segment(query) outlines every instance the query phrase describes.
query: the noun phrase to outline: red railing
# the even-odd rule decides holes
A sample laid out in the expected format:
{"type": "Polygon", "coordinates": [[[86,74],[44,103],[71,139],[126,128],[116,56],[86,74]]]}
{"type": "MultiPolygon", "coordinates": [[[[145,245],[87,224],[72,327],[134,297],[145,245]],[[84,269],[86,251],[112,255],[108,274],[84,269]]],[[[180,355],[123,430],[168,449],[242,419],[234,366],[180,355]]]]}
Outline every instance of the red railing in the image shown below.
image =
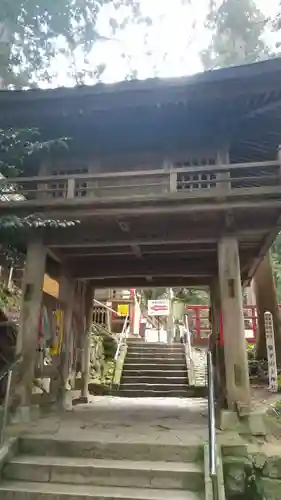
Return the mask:
{"type": "MultiPolygon", "coordinates": [[[[194,333],[194,341],[203,344],[207,344],[210,332],[209,313],[209,306],[203,305],[191,305],[185,307],[188,312],[189,322],[189,327],[194,333]]],[[[249,305],[244,308],[245,335],[245,339],[247,339],[249,343],[255,343],[256,339],[257,329],[257,311],[256,306],[249,305]]],[[[223,343],[223,336],[222,323],[220,329],[221,342],[223,343]]]]}

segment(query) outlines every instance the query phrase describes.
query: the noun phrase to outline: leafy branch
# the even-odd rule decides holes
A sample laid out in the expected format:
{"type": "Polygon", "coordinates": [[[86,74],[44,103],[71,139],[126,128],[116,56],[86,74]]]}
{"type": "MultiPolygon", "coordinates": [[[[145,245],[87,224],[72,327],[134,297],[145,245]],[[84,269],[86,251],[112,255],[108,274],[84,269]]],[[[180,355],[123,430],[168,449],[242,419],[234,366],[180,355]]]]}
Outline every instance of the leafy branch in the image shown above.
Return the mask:
{"type": "MultiPolygon", "coordinates": [[[[20,194],[18,194],[16,186],[13,183],[13,178],[18,177],[23,173],[26,165],[35,160],[39,163],[45,159],[50,155],[54,155],[58,151],[68,148],[69,139],[64,137],[47,141],[40,141],[40,132],[36,129],[7,129],[9,130],[0,129],[0,175],[5,182],[0,182],[0,201],[4,203],[12,200],[17,201],[25,198],[20,194]]],[[[24,217],[20,217],[16,215],[8,215],[0,217],[0,242],[1,250],[5,255],[8,260],[14,262],[18,260],[19,254],[23,253],[25,248],[24,241],[27,237],[27,233],[41,232],[49,228],[56,229],[60,229],[70,227],[79,224],[79,220],[61,220],[46,218],[41,214],[35,213],[24,217]]]]}

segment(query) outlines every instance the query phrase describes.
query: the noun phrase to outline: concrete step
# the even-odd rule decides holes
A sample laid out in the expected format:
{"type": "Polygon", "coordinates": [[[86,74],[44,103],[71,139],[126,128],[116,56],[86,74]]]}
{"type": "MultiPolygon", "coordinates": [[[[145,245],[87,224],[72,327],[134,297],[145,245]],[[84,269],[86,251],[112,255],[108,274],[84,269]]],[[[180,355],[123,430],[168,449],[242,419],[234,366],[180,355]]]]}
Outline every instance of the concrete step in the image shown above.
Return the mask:
{"type": "Polygon", "coordinates": [[[185,354],[181,352],[175,353],[162,353],[164,354],[157,352],[153,353],[149,352],[141,353],[143,352],[132,352],[128,351],[127,353],[127,357],[133,359],[133,358],[142,359],[152,359],[159,358],[165,361],[169,359],[176,359],[185,360],[185,354]]]}
{"type": "Polygon", "coordinates": [[[196,462],[203,459],[203,447],[199,445],[195,445],[187,446],[179,444],[167,445],[146,443],[93,441],[77,439],[73,439],[69,436],[65,439],[60,439],[48,435],[44,436],[26,436],[19,439],[19,451],[23,454],[41,456],[64,457],[70,457],[91,458],[109,460],[135,460],[140,461],[144,460],[153,461],[186,462],[196,462]]]}
{"type": "Polygon", "coordinates": [[[124,368],[123,371],[123,377],[140,377],[138,376],[145,377],[183,377],[187,378],[187,368],[185,367],[184,369],[180,370],[166,370],[150,369],[146,370],[146,369],[137,370],[124,368]]]}
{"type": "Polygon", "coordinates": [[[202,467],[197,463],[191,463],[138,461],[93,459],[72,457],[30,456],[26,454],[14,458],[5,467],[3,471],[4,478],[13,480],[45,483],[49,482],[53,483],[106,486],[170,489],[181,489],[193,491],[203,490],[204,484],[204,475],[202,467]]]}
{"type": "Polygon", "coordinates": [[[127,340],[127,344],[130,348],[130,346],[134,347],[139,346],[143,349],[147,348],[150,349],[154,348],[167,349],[182,349],[184,348],[183,344],[179,343],[175,343],[169,344],[158,342],[144,342],[136,341],[132,342],[129,340],[127,340]]]}
{"type": "Polygon", "coordinates": [[[35,376],[39,378],[51,378],[55,376],[59,373],[57,368],[52,365],[44,365],[42,370],[37,367],[35,370],[35,376]]]}
{"type": "Polygon", "coordinates": [[[123,370],[135,370],[139,371],[146,370],[152,371],[167,370],[185,370],[187,369],[186,364],[178,361],[171,361],[170,359],[169,363],[161,361],[162,362],[158,362],[152,363],[153,362],[147,363],[141,362],[141,363],[137,360],[132,361],[130,360],[125,359],[123,370]]]}
{"type": "MultiPolygon", "coordinates": [[[[51,483],[21,482],[10,481],[0,483],[0,496],[1,500],[82,500],[86,499],[103,500],[163,500],[163,490],[159,489],[133,488],[105,487],[78,485],[67,485],[51,483]]],[[[186,491],[165,490],[165,500],[200,500],[204,498],[197,493],[186,491]]]]}
{"type": "Polygon", "coordinates": [[[142,351],[140,350],[134,350],[128,349],[127,352],[127,356],[136,357],[143,356],[141,357],[165,358],[163,359],[172,358],[176,358],[180,357],[185,358],[185,354],[184,351],[177,350],[175,351],[168,351],[164,350],[163,352],[158,350],[153,351],[147,350],[142,351]]]}
{"type": "Polygon", "coordinates": [[[170,360],[177,360],[180,364],[180,362],[184,363],[186,359],[184,355],[180,354],[181,355],[174,355],[174,354],[170,356],[164,355],[166,356],[161,356],[160,354],[156,355],[150,354],[144,354],[132,355],[129,353],[127,353],[126,359],[129,359],[133,361],[135,360],[139,360],[142,362],[154,362],[155,358],[157,360],[162,360],[163,364],[169,361],[170,360]]]}
{"type": "Polygon", "coordinates": [[[131,389],[144,391],[147,390],[156,390],[163,391],[180,390],[184,390],[188,387],[187,383],[180,384],[174,383],[154,383],[150,381],[151,382],[145,383],[140,382],[132,383],[121,383],[120,390],[127,389],[127,390],[131,389]]]}
{"type": "Polygon", "coordinates": [[[129,343],[128,348],[129,349],[144,351],[149,351],[174,352],[180,352],[185,350],[184,346],[182,344],[172,345],[158,344],[160,345],[140,344],[134,344],[130,345],[129,343]]]}
{"type": "Polygon", "coordinates": [[[130,345],[134,345],[138,344],[142,346],[149,347],[181,347],[184,345],[180,342],[173,342],[170,344],[165,343],[167,342],[146,342],[142,340],[138,339],[129,339],[131,338],[127,339],[127,344],[130,345]]]}
{"type": "Polygon", "coordinates": [[[191,391],[188,389],[190,388],[178,390],[176,389],[166,390],[157,390],[149,389],[151,390],[145,389],[146,390],[128,389],[120,388],[118,392],[115,396],[131,398],[187,398],[202,397],[196,395],[193,390],[191,391]]]}
{"type": "Polygon", "coordinates": [[[133,356],[133,357],[128,354],[125,359],[125,363],[131,364],[132,363],[137,362],[135,363],[150,364],[158,364],[168,366],[172,365],[171,366],[179,364],[185,364],[185,358],[181,356],[180,357],[166,358],[160,357],[162,358],[158,358],[151,356],[133,356]]]}
{"type": "Polygon", "coordinates": [[[187,385],[188,381],[187,374],[181,377],[165,376],[164,371],[162,376],[157,377],[153,376],[142,376],[144,375],[130,376],[123,372],[121,380],[121,387],[124,383],[125,385],[130,384],[134,385],[135,384],[160,384],[171,385],[178,384],[187,385]]]}
{"type": "Polygon", "coordinates": [[[164,390],[159,389],[159,385],[157,389],[154,388],[158,386],[153,386],[149,389],[138,389],[134,388],[128,389],[128,385],[121,385],[119,390],[112,394],[113,396],[128,397],[142,397],[175,397],[202,398],[206,398],[208,395],[208,391],[207,387],[199,386],[190,386],[186,384],[183,389],[175,389],[176,386],[169,386],[171,387],[164,390]]]}

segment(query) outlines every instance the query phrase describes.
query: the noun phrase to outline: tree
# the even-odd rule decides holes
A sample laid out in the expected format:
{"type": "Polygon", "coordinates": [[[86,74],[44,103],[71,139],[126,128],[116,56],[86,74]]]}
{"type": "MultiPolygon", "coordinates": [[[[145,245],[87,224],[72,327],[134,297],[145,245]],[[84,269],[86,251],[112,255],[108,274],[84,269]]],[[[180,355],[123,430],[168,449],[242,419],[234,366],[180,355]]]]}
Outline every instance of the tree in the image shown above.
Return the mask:
{"type": "Polygon", "coordinates": [[[281,28],[281,0],[279,3],[279,8],[278,6],[277,12],[275,16],[272,20],[272,23],[275,30],[280,30],[281,28]]]}
{"type": "Polygon", "coordinates": [[[222,4],[217,8],[215,0],[211,0],[209,12],[206,24],[209,29],[213,32],[211,41],[207,49],[203,51],[201,55],[203,64],[206,69],[212,69],[229,66],[255,62],[260,60],[269,56],[269,50],[262,38],[267,21],[265,17],[257,7],[254,0],[223,0],[222,4]]]}
{"type": "MultiPolygon", "coordinates": [[[[269,252],[260,263],[254,277],[254,287],[256,298],[258,318],[258,327],[256,347],[256,354],[258,359],[267,359],[266,339],[264,315],[267,312],[271,312],[273,318],[275,342],[277,362],[281,364],[281,333],[280,312],[279,312],[276,286],[273,269],[272,260],[271,256],[269,252]]],[[[279,254],[277,259],[280,259],[279,254]]]]}
{"type": "Polygon", "coordinates": [[[189,288],[177,288],[175,289],[174,290],[174,296],[175,300],[180,301],[186,304],[195,305],[208,305],[209,303],[209,297],[208,293],[204,290],[189,288]]]}
{"type": "MultiPolygon", "coordinates": [[[[173,288],[173,296],[175,301],[179,301],[188,304],[198,304],[207,305],[209,302],[208,293],[203,290],[199,290],[191,288],[173,288]]],[[[144,289],[142,292],[146,303],[149,300],[155,300],[163,298],[168,298],[168,292],[166,288],[155,288],[151,289],[144,289]]]]}
{"type": "MultiPolygon", "coordinates": [[[[254,0],[224,0],[217,9],[215,0],[211,0],[207,23],[208,28],[212,31],[211,43],[202,54],[202,60],[206,69],[210,69],[259,61],[270,56],[270,51],[263,39],[264,31],[268,21],[258,8],[254,0]]],[[[263,311],[270,310],[273,315],[275,330],[275,340],[279,350],[278,357],[281,361],[281,330],[274,284],[269,256],[267,256],[261,264],[256,275],[254,282],[259,312],[259,329],[257,345],[257,352],[260,359],[266,355],[265,331],[263,317],[263,311]]],[[[279,254],[280,248],[275,247],[273,254],[273,263],[275,267],[275,277],[278,277],[280,267],[276,266],[280,259],[279,254]]]]}
{"type": "MultiPolygon", "coordinates": [[[[271,26],[274,32],[278,32],[280,35],[281,31],[281,2],[280,0],[279,4],[276,15],[275,15],[273,19],[271,19],[271,26]]],[[[281,41],[277,41],[276,46],[277,50],[280,51],[281,41]]]]}
{"type": "MultiPolygon", "coordinates": [[[[22,171],[27,160],[39,162],[49,154],[54,155],[58,149],[67,148],[67,139],[63,138],[46,141],[41,141],[38,130],[32,129],[12,129],[4,130],[0,129],[0,181],[0,200],[3,202],[15,199],[23,198],[22,194],[18,194],[15,186],[12,182],[13,177],[19,176],[22,171]]],[[[23,218],[14,215],[8,216],[0,217],[0,243],[1,251],[5,254],[7,259],[13,263],[18,260],[24,251],[24,247],[23,243],[25,234],[36,231],[39,232],[49,227],[61,229],[79,223],[78,221],[71,221],[48,219],[44,219],[38,214],[33,214],[23,218]]]]}
{"type": "MultiPolygon", "coordinates": [[[[12,0],[0,0],[1,19],[0,24],[0,88],[7,88],[14,87],[19,88],[30,85],[37,85],[38,80],[50,80],[52,76],[49,71],[51,63],[58,54],[62,54],[67,58],[69,67],[74,75],[76,83],[83,83],[83,79],[86,73],[94,79],[99,76],[105,67],[93,68],[88,58],[95,41],[105,39],[96,29],[96,22],[101,9],[106,5],[111,4],[117,10],[124,5],[130,8],[132,17],[140,17],[141,13],[138,0],[12,0]],[[82,68],[77,66],[78,57],[84,61],[82,68]],[[76,55],[79,48],[80,54],[76,55]]],[[[129,20],[127,14],[120,25],[114,18],[108,20],[116,29],[129,20]]]]}
{"type": "Polygon", "coordinates": [[[155,300],[163,298],[165,298],[166,294],[166,288],[162,288],[158,287],[160,288],[146,289],[142,290],[141,293],[142,296],[144,300],[145,304],[147,304],[148,300],[155,300]]]}

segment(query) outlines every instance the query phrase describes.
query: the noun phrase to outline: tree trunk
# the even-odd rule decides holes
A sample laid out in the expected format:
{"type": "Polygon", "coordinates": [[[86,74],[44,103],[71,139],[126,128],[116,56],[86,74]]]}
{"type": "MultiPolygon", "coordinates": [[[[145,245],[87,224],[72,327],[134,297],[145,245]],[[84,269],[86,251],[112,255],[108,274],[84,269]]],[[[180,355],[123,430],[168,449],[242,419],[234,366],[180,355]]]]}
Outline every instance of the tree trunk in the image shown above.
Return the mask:
{"type": "Polygon", "coordinates": [[[274,279],[271,262],[270,253],[268,253],[259,266],[254,278],[254,286],[256,298],[258,321],[258,326],[256,348],[257,359],[263,359],[267,358],[266,341],[265,332],[264,313],[268,311],[272,313],[274,326],[275,342],[277,362],[281,364],[281,333],[280,314],[279,310],[274,279]]]}

